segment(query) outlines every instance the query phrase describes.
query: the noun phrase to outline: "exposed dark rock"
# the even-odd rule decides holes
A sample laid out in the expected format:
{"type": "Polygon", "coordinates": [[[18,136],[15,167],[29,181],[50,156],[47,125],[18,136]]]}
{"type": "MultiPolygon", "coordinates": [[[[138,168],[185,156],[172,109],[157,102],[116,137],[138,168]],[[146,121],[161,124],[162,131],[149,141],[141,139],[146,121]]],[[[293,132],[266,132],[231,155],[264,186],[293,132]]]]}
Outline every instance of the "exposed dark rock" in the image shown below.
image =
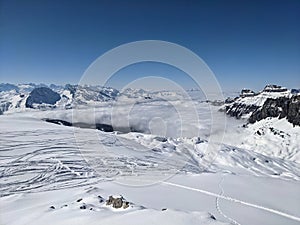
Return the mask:
{"type": "Polygon", "coordinates": [[[99,95],[102,95],[108,98],[110,98],[112,97],[103,91],[98,92],[101,94],[99,95]]]}
{"type": "Polygon", "coordinates": [[[229,97],[225,100],[225,104],[233,103],[235,100],[235,99],[229,97]]]}
{"type": "Polygon", "coordinates": [[[108,201],[107,204],[107,205],[111,205],[111,203],[113,207],[119,209],[117,208],[121,208],[123,204],[123,202],[122,198],[114,198],[111,196],[110,196],[108,201]]]}
{"type": "Polygon", "coordinates": [[[43,119],[47,122],[52,123],[60,125],[68,126],[72,126],[72,123],[62,120],[56,119],[50,119],[46,118],[48,119],[43,119]]]}
{"type": "Polygon", "coordinates": [[[33,89],[27,99],[25,104],[27,108],[33,108],[33,105],[36,104],[46,104],[53,105],[58,101],[61,99],[60,95],[49,88],[45,87],[41,87],[33,89]]]}
{"type": "MultiPolygon", "coordinates": [[[[239,119],[243,116],[248,119],[248,123],[254,123],[263,119],[269,118],[276,117],[280,119],[285,118],[294,125],[300,125],[300,96],[297,92],[297,88],[293,90],[293,94],[291,96],[287,96],[287,88],[276,85],[266,85],[263,91],[256,94],[252,91],[248,89],[242,90],[240,97],[233,100],[231,99],[226,100],[226,105],[219,110],[221,111],[225,111],[225,113],[233,117],[239,119]],[[280,97],[274,98],[275,95],[271,94],[272,98],[265,99],[266,92],[284,92],[280,97]],[[260,94],[262,94],[261,101],[265,101],[263,105],[251,103],[256,101],[252,101],[251,96],[255,95],[257,99],[260,98],[260,94]],[[247,99],[249,96],[249,102],[247,99]]],[[[263,133],[259,131],[257,134],[262,135],[263,133]]],[[[283,134],[278,134],[283,137],[283,134]]]]}
{"type": "Polygon", "coordinates": [[[50,206],[50,209],[55,209],[55,207],[54,206],[50,206]]]}
{"type": "Polygon", "coordinates": [[[300,95],[297,95],[292,97],[288,106],[287,118],[289,122],[290,122],[295,125],[299,125],[300,127],[300,95]]]}
{"type": "Polygon", "coordinates": [[[110,205],[114,208],[118,209],[121,208],[125,209],[128,208],[130,203],[126,201],[125,200],[122,196],[114,198],[113,196],[109,196],[109,198],[106,202],[106,205],[110,205]]]}
{"type": "Polygon", "coordinates": [[[154,138],[156,140],[160,142],[167,142],[167,138],[165,137],[160,137],[158,136],[154,138]]]}
{"type": "Polygon", "coordinates": [[[123,205],[124,210],[125,209],[129,207],[129,202],[124,202],[123,205]]]}
{"type": "Polygon", "coordinates": [[[299,95],[295,95],[290,98],[286,97],[280,97],[276,99],[270,99],[272,98],[267,99],[262,107],[255,110],[250,117],[249,120],[250,123],[253,123],[269,117],[278,117],[279,119],[283,118],[287,118],[288,121],[294,125],[300,125],[300,97],[299,95]]]}
{"type": "Polygon", "coordinates": [[[8,111],[8,110],[12,103],[10,102],[3,102],[5,103],[0,103],[0,111],[3,112],[8,111]]]}
{"type": "Polygon", "coordinates": [[[100,203],[104,202],[104,198],[103,197],[99,195],[100,196],[97,196],[99,200],[100,203]]]}
{"type": "Polygon", "coordinates": [[[293,94],[297,94],[300,93],[300,89],[291,89],[291,93],[293,94]]]}
{"type": "Polygon", "coordinates": [[[113,132],[114,130],[112,126],[107,124],[101,124],[97,123],[96,125],[96,129],[106,132],[113,132]]]}
{"type": "Polygon", "coordinates": [[[79,202],[83,200],[82,198],[81,198],[76,201],[79,202]]]}
{"type": "MultiPolygon", "coordinates": [[[[47,119],[43,119],[44,121],[60,125],[71,126],[82,128],[97,129],[106,132],[111,132],[116,131],[122,133],[136,132],[143,133],[147,133],[147,129],[146,131],[144,130],[137,129],[134,127],[113,127],[112,125],[99,123],[93,124],[79,122],[75,123],[73,123],[66,121],[58,119],[53,119],[45,118],[47,119]]],[[[164,139],[160,139],[162,140],[163,143],[164,141],[164,139]]]]}
{"type": "Polygon", "coordinates": [[[69,90],[72,95],[72,97],[74,97],[76,92],[77,86],[69,84],[66,84],[65,87],[66,90],[69,90]]]}
{"type": "Polygon", "coordinates": [[[81,207],[80,205],[80,209],[86,209],[86,205],[82,205],[81,207]]]}
{"type": "Polygon", "coordinates": [[[238,119],[239,119],[245,114],[251,113],[258,109],[259,107],[255,105],[248,105],[236,103],[231,104],[233,105],[229,105],[225,107],[226,114],[231,115],[229,116],[236,117],[238,119]]]}
{"type": "Polygon", "coordinates": [[[199,144],[204,142],[205,141],[200,138],[201,137],[196,137],[194,138],[193,139],[193,143],[195,144],[199,144]]]}
{"type": "Polygon", "coordinates": [[[214,215],[211,215],[210,218],[214,220],[216,220],[216,219],[214,215]]]}
{"type": "Polygon", "coordinates": [[[162,152],[162,150],[158,148],[152,148],[152,151],[157,152],[162,152]]]}

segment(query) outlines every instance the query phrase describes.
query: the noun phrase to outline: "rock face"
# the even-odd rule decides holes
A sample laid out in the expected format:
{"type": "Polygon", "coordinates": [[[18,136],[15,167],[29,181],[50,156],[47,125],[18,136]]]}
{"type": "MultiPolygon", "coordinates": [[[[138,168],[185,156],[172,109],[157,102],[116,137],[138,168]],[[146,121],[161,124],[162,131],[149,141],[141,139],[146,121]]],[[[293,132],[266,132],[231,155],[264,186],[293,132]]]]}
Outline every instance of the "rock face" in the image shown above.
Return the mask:
{"type": "Polygon", "coordinates": [[[291,89],[291,93],[293,94],[297,94],[300,93],[300,89],[291,89]]]}
{"type": "Polygon", "coordinates": [[[38,87],[40,88],[36,88],[31,92],[26,101],[26,107],[29,108],[33,108],[33,104],[48,104],[53,105],[58,101],[61,99],[60,95],[49,88],[45,87],[38,87]]]}
{"type": "Polygon", "coordinates": [[[280,119],[285,118],[294,125],[300,125],[300,95],[296,91],[288,90],[287,88],[276,85],[266,85],[264,89],[260,92],[256,93],[248,89],[242,90],[240,97],[226,101],[224,106],[219,110],[224,112],[227,114],[238,119],[243,118],[248,119],[249,123],[254,123],[263,119],[270,117],[277,117],[280,119]]]}
{"type": "Polygon", "coordinates": [[[0,115],[4,113],[3,112],[7,111],[11,104],[11,102],[2,102],[4,103],[0,103],[0,111],[3,113],[0,113],[0,115]]]}
{"type": "Polygon", "coordinates": [[[231,115],[229,116],[236,117],[238,119],[239,119],[244,115],[251,113],[259,108],[258,106],[254,105],[250,105],[235,103],[234,103],[231,105],[225,106],[225,110],[226,114],[231,115]]]}
{"type": "Polygon", "coordinates": [[[294,125],[300,125],[300,95],[296,95],[289,98],[285,97],[281,97],[276,99],[267,99],[262,107],[254,111],[250,117],[249,120],[250,124],[260,120],[270,117],[278,117],[279,119],[283,118],[287,118],[288,121],[294,125]]]}

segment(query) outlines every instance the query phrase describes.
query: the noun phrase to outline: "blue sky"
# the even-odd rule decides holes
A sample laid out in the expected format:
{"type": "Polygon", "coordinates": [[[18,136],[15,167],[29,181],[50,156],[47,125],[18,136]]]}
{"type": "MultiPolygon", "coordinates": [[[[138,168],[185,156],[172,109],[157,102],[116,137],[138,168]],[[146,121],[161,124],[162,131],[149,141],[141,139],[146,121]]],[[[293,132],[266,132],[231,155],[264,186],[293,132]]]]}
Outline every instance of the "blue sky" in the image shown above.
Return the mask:
{"type": "MultiPolygon", "coordinates": [[[[275,83],[290,87],[300,88],[300,1],[296,0],[278,1],[248,1],[244,0],[236,1],[231,0],[215,1],[175,1],[100,1],[55,0],[49,1],[43,0],[29,1],[0,0],[0,82],[23,83],[29,82],[62,84],[69,83],[77,83],[86,69],[94,60],[107,51],[119,45],[138,40],[162,40],[176,43],[188,48],[200,56],[214,72],[222,88],[228,90],[238,90],[245,87],[259,90],[267,83],[275,83]]],[[[189,79],[175,69],[155,64],[147,64],[125,69],[119,73],[127,74],[119,79],[114,78],[110,84],[120,87],[126,83],[135,79],[149,70],[155,73],[169,77],[173,70],[175,79],[185,87],[193,86],[189,79]]]]}

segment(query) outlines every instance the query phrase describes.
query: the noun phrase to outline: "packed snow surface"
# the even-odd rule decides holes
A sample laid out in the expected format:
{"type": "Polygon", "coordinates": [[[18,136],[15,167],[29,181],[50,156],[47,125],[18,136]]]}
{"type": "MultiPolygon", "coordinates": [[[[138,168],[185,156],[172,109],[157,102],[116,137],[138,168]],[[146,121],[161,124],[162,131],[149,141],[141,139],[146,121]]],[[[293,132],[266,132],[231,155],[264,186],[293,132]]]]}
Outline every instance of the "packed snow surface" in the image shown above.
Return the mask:
{"type": "MultiPolygon", "coordinates": [[[[275,118],[262,120],[252,125],[243,126],[246,121],[226,117],[214,106],[207,102],[194,100],[193,106],[169,92],[152,94],[140,91],[128,90],[127,94],[123,93],[120,104],[108,101],[98,102],[95,107],[86,106],[70,109],[58,107],[52,110],[19,109],[11,110],[0,116],[0,225],[23,224],[131,224],[226,224],[265,225],[300,224],[300,188],[299,127],[294,127],[284,119],[275,118]],[[106,203],[110,196],[119,197],[129,203],[127,208],[116,208],[106,203]],[[110,125],[115,129],[112,133],[91,128],[96,123],[110,125]],[[65,126],[46,122],[45,119],[55,119],[77,124],[77,126],[65,126]],[[132,105],[129,112],[127,104],[132,105]]],[[[24,104],[24,97],[10,93],[14,104],[24,104]]],[[[64,89],[64,97],[59,104],[68,104],[72,94],[64,89]]],[[[113,89],[105,89],[108,96],[117,95],[113,89]]],[[[82,90],[81,95],[85,101],[91,96],[82,90]]],[[[92,98],[89,103],[94,104],[92,98]]]]}

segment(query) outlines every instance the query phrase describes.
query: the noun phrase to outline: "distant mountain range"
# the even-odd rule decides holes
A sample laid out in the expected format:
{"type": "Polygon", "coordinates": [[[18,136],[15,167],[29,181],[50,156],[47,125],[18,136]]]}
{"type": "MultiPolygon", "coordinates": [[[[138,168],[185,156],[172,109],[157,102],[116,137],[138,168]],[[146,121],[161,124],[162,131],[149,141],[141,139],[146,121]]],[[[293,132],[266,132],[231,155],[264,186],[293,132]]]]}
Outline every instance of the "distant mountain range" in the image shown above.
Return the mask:
{"type": "MultiPolygon", "coordinates": [[[[33,83],[16,85],[7,83],[0,83],[0,115],[7,111],[19,111],[28,108],[44,110],[56,108],[66,109],[70,109],[76,106],[82,106],[93,105],[101,102],[114,101],[118,98],[132,98],[146,101],[150,99],[154,100],[162,98],[175,99],[181,94],[175,91],[158,91],[152,92],[141,89],[127,89],[122,91],[109,87],[83,85],[74,85],[68,84],[64,86],[56,85],[35,84],[33,83]]],[[[211,103],[221,105],[221,110],[227,114],[238,119],[242,118],[246,119],[251,123],[270,117],[285,118],[294,125],[300,125],[300,89],[293,89],[289,90],[278,85],[266,85],[264,89],[257,93],[248,89],[243,89],[238,97],[234,98],[227,98],[225,102],[213,101],[211,103]]],[[[188,91],[189,94],[194,95],[196,90],[188,91]]],[[[201,100],[196,97],[191,96],[196,100],[201,100]]]]}
{"type": "Polygon", "coordinates": [[[137,99],[144,100],[164,98],[172,99],[179,95],[179,93],[169,91],[155,92],[151,92],[140,89],[133,89],[129,88],[121,92],[116,89],[108,87],[85,85],[74,85],[68,84],[64,86],[57,85],[33,84],[34,83],[16,85],[5,83],[0,83],[0,115],[7,111],[13,112],[23,110],[27,108],[46,110],[55,108],[66,109],[70,109],[76,106],[83,106],[94,105],[98,103],[110,101],[115,101],[117,97],[137,99]]]}
{"type": "Polygon", "coordinates": [[[108,101],[116,98],[119,93],[116,89],[104,87],[96,86],[86,86],[72,85],[68,84],[64,86],[52,85],[48,86],[43,84],[32,84],[34,83],[17,85],[9,84],[5,84],[1,83],[0,86],[0,112],[19,110],[25,108],[48,109],[60,107],[61,108],[71,108],[75,105],[87,104],[92,101],[108,101]]]}

